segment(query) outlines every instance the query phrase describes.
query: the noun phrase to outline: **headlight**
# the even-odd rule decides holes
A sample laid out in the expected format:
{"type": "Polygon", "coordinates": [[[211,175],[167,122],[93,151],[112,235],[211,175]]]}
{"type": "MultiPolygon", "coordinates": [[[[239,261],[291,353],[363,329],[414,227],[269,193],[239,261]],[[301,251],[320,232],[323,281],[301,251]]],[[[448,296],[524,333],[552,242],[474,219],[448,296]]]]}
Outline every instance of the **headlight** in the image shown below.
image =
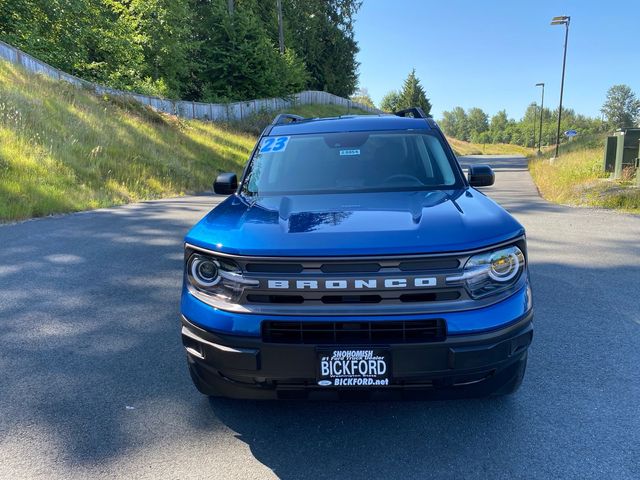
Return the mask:
{"type": "Polygon", "coordinates": [[[195,286],[205,289],[212,287],[219,283],[221,279],[220,272],[220,264],[212,258],[200,255],[193,255],[190,264],[189,270],[195,286]]]}
{"type": "Polygon", "coordinates": [[[192,288],[221,303],[238,303],[245,289],[258,286],[259,281],[243,277],[240,267],[228,259],[200,253],[192,253],[188,258],[186,268],[187,279],[192,288]]]}
{"type": "Polygon", "coordinates": [[[462,275],[447,277],[447,285],[464,285],[472,298],[477,299],[506,290],[517,282],[525,268],[525,258],[521,250],[516,246],[512,246],[476,255],[470,258],[465,265],[462,275]]]}

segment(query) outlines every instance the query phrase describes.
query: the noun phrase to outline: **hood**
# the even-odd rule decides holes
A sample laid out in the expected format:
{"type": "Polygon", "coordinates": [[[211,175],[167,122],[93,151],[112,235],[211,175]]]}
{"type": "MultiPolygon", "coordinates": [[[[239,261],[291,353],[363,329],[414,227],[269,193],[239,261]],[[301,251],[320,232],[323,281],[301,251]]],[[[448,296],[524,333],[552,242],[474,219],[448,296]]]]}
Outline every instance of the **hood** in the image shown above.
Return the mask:
{"type": "Polygon", "coordinates": [[[187,235],[186,242],[200,247],[231,254],[266,256],[328,256],[413,254],[447,252],[480,248],[511,239],[524,233],[523,227],[503,209],[480,192],[471,188],[460,190],[276,196],[247,200],[235,195],[229,197],[199,222],[187,235]]]}

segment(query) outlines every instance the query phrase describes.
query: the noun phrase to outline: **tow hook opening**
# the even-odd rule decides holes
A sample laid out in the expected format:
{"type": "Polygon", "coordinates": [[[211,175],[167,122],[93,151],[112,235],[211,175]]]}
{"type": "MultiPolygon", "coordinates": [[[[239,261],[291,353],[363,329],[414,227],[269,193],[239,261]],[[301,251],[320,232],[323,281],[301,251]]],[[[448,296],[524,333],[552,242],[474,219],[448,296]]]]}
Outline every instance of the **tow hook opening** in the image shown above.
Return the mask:
{"type": "Polygon", "coordinates": [[[200,343],[193,339],[187,336],[183,335],[182,338],[184,347],[188,353],[204,361],[205,357],[204,351],[200,343]]]}

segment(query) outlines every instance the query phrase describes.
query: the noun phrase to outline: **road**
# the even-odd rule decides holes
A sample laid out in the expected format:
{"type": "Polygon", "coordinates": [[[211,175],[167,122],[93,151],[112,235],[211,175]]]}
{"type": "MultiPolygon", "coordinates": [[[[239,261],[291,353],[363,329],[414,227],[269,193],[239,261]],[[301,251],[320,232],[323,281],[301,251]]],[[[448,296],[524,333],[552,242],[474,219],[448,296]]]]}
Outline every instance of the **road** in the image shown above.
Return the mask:
{"type": "Polygon", "coordinates": [[[536,312],[534,344],[531,348],[527,375],[520,391],[514,397],[444,402],[260,403],[208,399],[198,394],[190,384],[179,336],[178,307],[182,261],[181,240],[187,229],[219,199],[205,195],[151,202],[0,227],[0,478],[246,478],[443,478],[468,479],[507,478],[640,478],[640,216],[552,205],[539,198],[521,158],[465,158],[464,162],[487,162],[497,168],[497,184],[485,191],[512,212],[527,227],[536,312]]]}

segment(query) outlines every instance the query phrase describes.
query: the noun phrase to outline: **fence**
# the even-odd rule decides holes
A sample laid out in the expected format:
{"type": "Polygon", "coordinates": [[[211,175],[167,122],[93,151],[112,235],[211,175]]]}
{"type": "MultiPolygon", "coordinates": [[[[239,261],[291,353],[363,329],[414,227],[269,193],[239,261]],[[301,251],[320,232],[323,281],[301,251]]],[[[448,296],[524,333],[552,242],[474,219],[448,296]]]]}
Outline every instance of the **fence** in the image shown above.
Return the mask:
{"type": "Polygon", "coordinates": [[[84,80],[55,68],[4,42],[0,41],[0,57],[20,66],[31,72],[45,75],[52,78],[90,89],[101,95],[105,94],[130,98],[161,112],[169,113],[186,118],[217,121],[240,120],[263,110],[271,111],[285,109],[295,105],[318,104],[330,104],[343,106],[349,108],[358,108],[370,112],[379,113],[380,111],[362,104],[322,91],[304,91],[286,98],[259,99],[232,103],[218,104],[166,99],[113,89],[84,80]]]}

